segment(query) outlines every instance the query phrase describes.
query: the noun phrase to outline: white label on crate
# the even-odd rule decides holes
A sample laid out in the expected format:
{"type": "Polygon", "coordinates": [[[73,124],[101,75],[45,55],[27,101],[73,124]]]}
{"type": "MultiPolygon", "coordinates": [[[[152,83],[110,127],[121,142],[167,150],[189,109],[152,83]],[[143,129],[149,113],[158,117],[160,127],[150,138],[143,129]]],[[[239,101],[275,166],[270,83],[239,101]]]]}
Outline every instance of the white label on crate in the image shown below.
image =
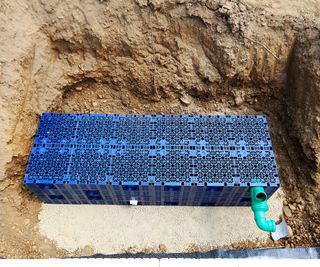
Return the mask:
{"type": "Polygon", "coordinates": [[[134,205],[134,206],[138,205],[138,200],[130,200],[130,205],[134,205]]]}

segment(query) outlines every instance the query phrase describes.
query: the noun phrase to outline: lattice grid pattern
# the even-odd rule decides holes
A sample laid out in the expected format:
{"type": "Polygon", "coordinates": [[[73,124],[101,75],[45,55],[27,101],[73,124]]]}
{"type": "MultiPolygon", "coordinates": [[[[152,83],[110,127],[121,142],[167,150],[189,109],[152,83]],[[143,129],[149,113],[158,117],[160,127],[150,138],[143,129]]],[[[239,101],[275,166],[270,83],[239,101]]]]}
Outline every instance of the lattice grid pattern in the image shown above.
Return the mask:
{"type": "Polygon", "coordinates": [[[57,203],[128,204],[132,198],[145,205],[250,205],[249,190],[250,186],[264,186],[270,196],[279,186],[279,179],[266,118],[262,116],[141,115],[115,114],[68,114],[46,113],[42,115],[24,180],[25,184],[47,203],[57,203]]]}

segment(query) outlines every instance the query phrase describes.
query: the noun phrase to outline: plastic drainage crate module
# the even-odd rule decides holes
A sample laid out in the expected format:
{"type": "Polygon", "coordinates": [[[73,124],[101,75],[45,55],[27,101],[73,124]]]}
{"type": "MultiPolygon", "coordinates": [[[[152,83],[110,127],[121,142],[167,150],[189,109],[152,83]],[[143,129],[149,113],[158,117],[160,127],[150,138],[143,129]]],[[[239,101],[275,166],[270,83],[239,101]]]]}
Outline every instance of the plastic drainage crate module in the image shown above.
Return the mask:
{"type": "Polygon", "coordinates": [[[249,186],[263,186],[270,197],[280,185],[266,117],[262,116],[213,116],[179,115],[126,115],[104,114],[68,114],[44,113],[41,118],[26,172],[24,183],[40,198],[47,203],[94,204],[117,204],[126,205],[135,202],[142,205],[184,205],[207,206],[247,206],[251,204],[249,186]]]}

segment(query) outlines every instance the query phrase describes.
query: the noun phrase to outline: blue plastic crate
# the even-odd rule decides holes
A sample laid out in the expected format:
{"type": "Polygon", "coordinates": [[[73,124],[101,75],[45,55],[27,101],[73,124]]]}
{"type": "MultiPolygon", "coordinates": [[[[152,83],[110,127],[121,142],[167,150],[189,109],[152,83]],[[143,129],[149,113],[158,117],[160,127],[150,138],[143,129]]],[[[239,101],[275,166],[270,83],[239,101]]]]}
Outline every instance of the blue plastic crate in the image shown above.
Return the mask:
{"type": "Polygon", "coordinates": [[[262,116],[147,115],[99,114],[70,114],[44,113],[41,118],[26,172],[24,183],[40,198],[47,203],[92,204],[116,204],[127,205],[133,199],[142,205],[184,205],[207,206],[250,206],[249,187],[254,186],[263,186],[270,197],[279,187],[279,179],[266,117],[262,116]]]}

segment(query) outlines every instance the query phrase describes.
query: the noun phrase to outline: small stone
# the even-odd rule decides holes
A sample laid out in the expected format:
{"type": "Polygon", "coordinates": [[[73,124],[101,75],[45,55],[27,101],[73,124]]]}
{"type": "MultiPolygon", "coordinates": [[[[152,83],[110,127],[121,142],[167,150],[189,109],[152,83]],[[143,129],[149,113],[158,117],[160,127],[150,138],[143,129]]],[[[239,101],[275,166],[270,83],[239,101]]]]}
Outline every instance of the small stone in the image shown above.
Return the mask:
{"type": "Polygon", "coordinates": [[[242,13],[243,12],[247,10],[246,6],[242,4],[238,4],[239,9],[242,13]]]}
{"type": "Polygon", "coordinates": [[[140,7],[144,7],[148,6],[148,1],[146,0],[136,0],[136,2],[139,6],[140,7]]]}
{"type": "Polygon", "coordinates": [[[291,217],[292,215],[292,213],[289,207],[288,206],[284,206],[283,208],[283,212],[286,217],[291,217]]]}
{"type": "Polygon", "coordinates": [[[131,106],[131,103],[127,95],[123,95],[119,96],[121,97],[121,103],[124,105],[122,106],[129,107],[131,106]]]}
{"type": "Polygon", "coordinates": [[[293,232],[291,227],[289,226],[287,226],[288,233],[288,237],[292,237],[293,236],[293,232]]]}
{"type": "Polygon", "coordinates": [[[227,2],[222,6],[223,9],[228,10],[232,10],[234,7],[233,3],[229,2],[231,3],[227,2]]]}
{"type": "Polygon", "coordinates": [[[97,107],[98,105],[98,103],[97,102],[93,102],[92,105],[93,107],[97,107]]]}
{"type": "Polygon", "coordinates": [[[77,86],[75,89],[75,90],[80,91],[83,89],[81,86],[77,86]]]}
{"type": "Polygon", "coordinates": [[[91,109],[90,108],[90,104],[86,102],[84,102],[84,108],[87,110],[91,109]]]}
{"type": "Polygon", "coordinates": [[[298,205],[299,210],[301,210],[301,212],[304,208],[304,206],[302,205],[298,205]]]}
{"type": "Polygon", "coordinates": [[[163,253],[167,251],[167,249],[165,245],[164,244],[160,244],[159,247],[159,251],[163,253]]]}
{"type": "Polygon", "coordinates": [[[184,95],[180,97],[179,100],[184,104],[188,106],[192,103],[192,99],[187,95],[184,95]]]}
{"type": "Polygon", "coordinates": [[[244,101],[244,99],[240,96],[242,95],[236,95],[234,100],[236,105],[238,106],[242,104],[244,101]]]}
{"type": "Polygon", "coordinates": [[[217,25],[216,30],[218,33],[222,33],[223,31],[223,30],[220,25],[217,25]]]}
{"type": "Polygon", "coordinates": [[[300,197],[298,197],[295,201],[296,203],[304,205],[302,204],[304,204],[304,200],[300,197]]]}
{"type": "Polygon", "coordinates": [[[103,95],[99,94],[96,96],[100,99],[103,99],[103,95]]]}
{"type": "Polygon", "coordinates": [[[144,253],[149,254],[154,253],[154,250],[151,248],[144,248],[143,251],[144,253]]]}
{"type": "Polygon", "coordinates": [[[295,211],[296,209],[296,207],[294,205],[290,204],[287,206],[289,207],[291,211],[295,211]]]}

